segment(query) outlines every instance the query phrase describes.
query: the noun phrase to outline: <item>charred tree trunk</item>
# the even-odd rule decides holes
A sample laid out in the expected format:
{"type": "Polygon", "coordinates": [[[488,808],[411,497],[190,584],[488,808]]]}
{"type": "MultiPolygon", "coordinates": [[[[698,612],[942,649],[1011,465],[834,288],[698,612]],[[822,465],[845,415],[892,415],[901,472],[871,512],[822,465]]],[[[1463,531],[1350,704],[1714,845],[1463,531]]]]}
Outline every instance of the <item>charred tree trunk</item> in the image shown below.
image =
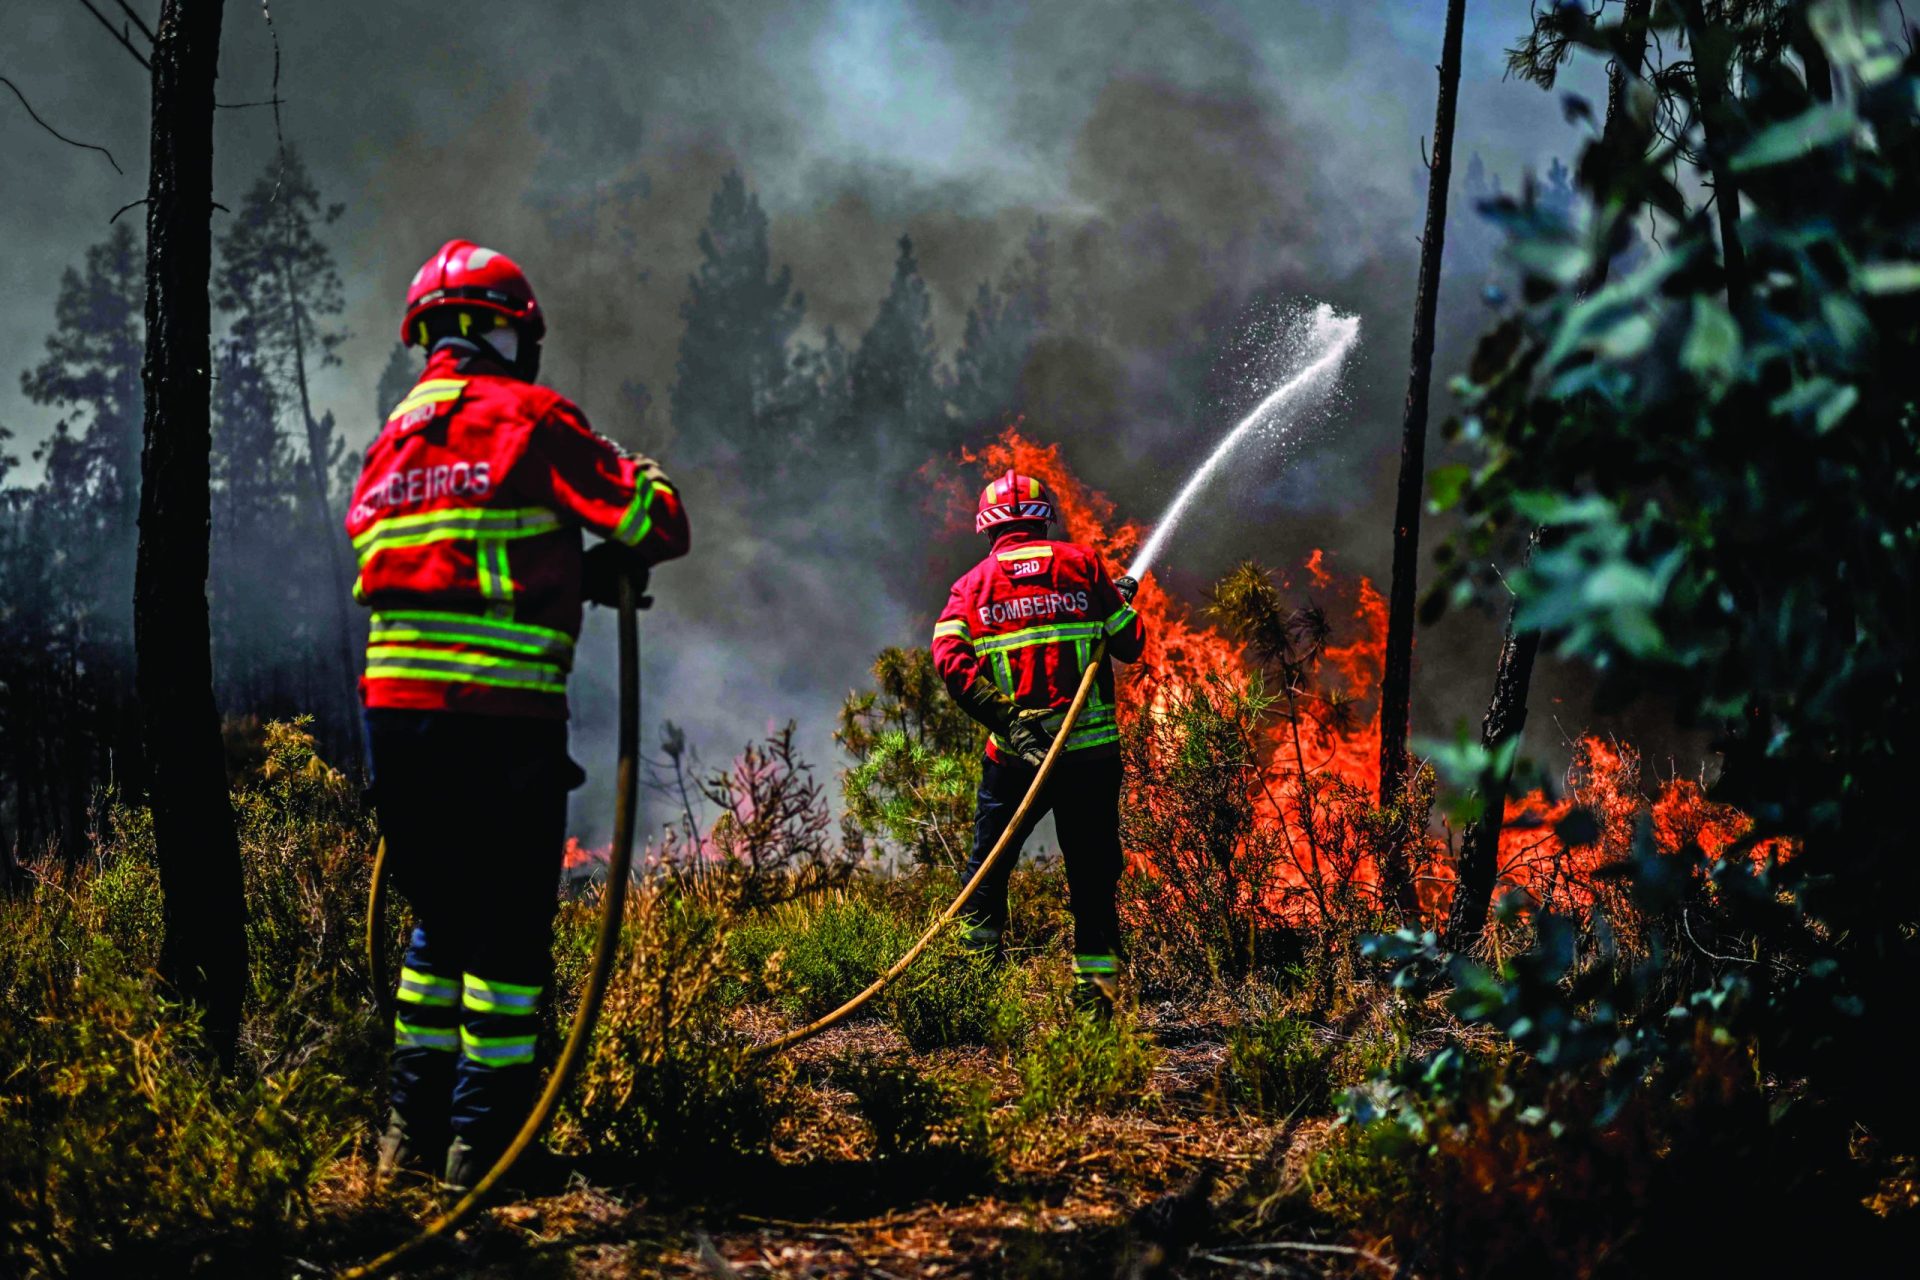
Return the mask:
{"type": "MultiPolygon", "coordinates": [[[[1511,771],[1511,766],[1491,768],[1481,782],[1482,813],[1467,826],[1462,836],[1458,872],[1447,923],[1447,944],[1456,950],[1470,945],[1485,928],[1498,871],[1498,850],[1511,771]]],[[[1521,735],[1528,715],[1527,697],[1541,638],[1537,630],[1517,631],[1516,620],[1520,605],[1516,599],[1510,607],[1497,666],[1493,694],[1482,724],[1481,745],[1494,752],[1521,735]]],[[[1529,544],[1529,556],[1540,535],[1537,530],[1529,544]]]]}
{"type": "Polygon", "coordinates": [[[1703,145],[1713,183],[1715,211],[1721,236],[1722,257],[1729,305],[1735,313],[1745,312],[1749,298],[1748,272],[1739,232],[1740,200],[1726,151],[1722,143],[1722,117],[1730,108],[1731,88],[1729,82],[1733,38],[1724,23],[1709,21],[1701,0],[1678,0],[1694,59],[1695,106],[1701,124],[1703,145]]]}
{"type": "MultiPolygon", "coordinates": [[[[1403,415],[1403,435],[1394,529],[1388,626],[1381,697],[1381,778],[1379,800],[1383,807],[1398,803],[1406,780],[1412,645],[1417,592],[1420,515],[1424,489],[1424,458],[1437,303],[1440,283],[1464,20],[1465,0],[1449,0],[1442,54],[1414,320],[1409,380],[1403,415]]],[[[1383,869],[1384,885],[1409,920],[1418,911],[1406,845],[1411,833],[1399,829],[1389,844],[1383,869]]]]}
{"type": "MultiPolygon", "coordinates": [[[[1511,774],[1510,767],[1497,769],[1481,784],[1484,800],[1481,816],[1469,824],[1462,836],[1459,869],[1447,924],[1447,944],[1456,949],[1470,945],[1485,927],[1498,870],[1498,848],[1511,774]]],[[[1517,600],[1509,611],[1497,664],[1493,693],[1483,723],[1481,745],[1494,752],[1521,733],[1527,718],[1530,682],[1540,644],[1539,632],[1516,630],[1517,600]]],[[[1625,98],[1629,81],[1643,74],[1650,0],[1627,0],[1622,18],[1627,47],[1608,69],[1608,100],[1602,140],[1607,154],[1616,156],[1626,134],[1625,98]]],[[[1584,286],[1590,292],[1603,286],[1609,272],[1611,246],[1602,246],[1584,286]]],[[[1543,533],[1535,529],[1528,545],[1528,559],[1543,533]]]]}
{"type": "Polygon", "coordinates": [[[148,200],[144,447],[134,609],[137,685],[148,748],[156,855],[164,901],[163,974],[182,995],[203,1007],[212,1044],[231,1061],[247,977],[242,874],[213,691],[207,587],[210,519],[210,277],[214,92],[222,16],[219,0],[165,0],[152,55],[151,169],[148,200]]]}

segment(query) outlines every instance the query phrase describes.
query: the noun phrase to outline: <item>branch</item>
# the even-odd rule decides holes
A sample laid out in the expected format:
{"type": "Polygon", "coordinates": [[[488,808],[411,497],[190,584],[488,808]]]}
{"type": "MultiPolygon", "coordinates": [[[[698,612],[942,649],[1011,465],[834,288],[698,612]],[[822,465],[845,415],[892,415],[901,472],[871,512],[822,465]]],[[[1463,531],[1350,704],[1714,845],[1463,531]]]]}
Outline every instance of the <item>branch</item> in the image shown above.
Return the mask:
{"type": "Polygon", "coordinates": [[[149,59],[137,50],[122,30],[118,29],[88,0],[79,1],[133,57],[150,73],[152,69],[149,59]]]}
{"type": "Polygon", "coordinates": [[[136,11],[124,0],[116,0],[120,9],[127,15],[151,44],[156,41],[155,34],[136,11]]]}
{"type": "Polygon", "coordinates": [[[1366,1261],[1391,1273],[1398,1270],[1391,1261],[1366,1249],[1340,1245],[1302,1242],[1265,1242],[1259,1243],[1217,1246],[1214,1251],[1202,1255],[1210,1260],[1238,1266],[1247,1266],[1244,1261],[1219,1256],[1224,1251],[1244,1252],[1284,1251],[1352,1257],[1366,1261]]]}
{"type": "Polygon", "coordinates": [[[55,129],[37,114],[21,90],[8,78],[0,75],[0,84],[4,84],[13,92],[34,122],[57,139],[74,147],[98,151],[106,157],[117,173],[124,173],[111,154],[105,147],[85,143],[67,137],[55,129]]]}

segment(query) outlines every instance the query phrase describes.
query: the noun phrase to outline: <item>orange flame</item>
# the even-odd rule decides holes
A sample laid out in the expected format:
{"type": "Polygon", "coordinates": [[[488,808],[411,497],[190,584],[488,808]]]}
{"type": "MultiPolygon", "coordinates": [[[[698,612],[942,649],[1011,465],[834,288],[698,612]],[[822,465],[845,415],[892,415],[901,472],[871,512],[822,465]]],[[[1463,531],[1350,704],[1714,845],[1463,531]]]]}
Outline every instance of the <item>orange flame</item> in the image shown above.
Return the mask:
{"type": "MultiPolygon", "coordinates": [[[[1283,718],[1266,726],[1262,772],[1251,784],[1257,821],[1277,827],[1286,853],[1266,879],[1281,888],[1257,907],[1272,918],[1303,922],[1318,909],[1308,880],[1322,873],[1307,827],[1349,836],[1341,876],[1351,888],[1378,899],[1379,871],[1365,840],[1379,784],[1378,692],[1382,675],[1388,610],[1384,598],[1367,577],[1343,577],[1329,568],[1325,551],[1315,548],[1301,563],[1298,582],[1283,576],[1282,591],[1311,593],[1335,628],[1321,660],[1323,673],[1354,706],[1351,716],[1283,718]]],[[[1495,900],[1517,890],[1527,902],[1558,910],[1585,909],[1622,891],[1594,872],[1628,855],[1635,820],[1650,807],[1656,845],[1671,855],[1696,847],[1715,858],[1752,826],[1739,810],[1707,801],[1698,783],[1676,777],[1663,781],[1650,805],[1640,788],[1639,756],[1631,747],[1588,736],[1576,743],[1566,794],[1556,798],[1538,790],[1508,798],[1500,840],[1495,900]],[[1597,841],[1568,847],[1554,829],[1576,806],[1592,811],[1602,831],[1597,841]]],[[[1211,675],[1244,684],[1258,667],[1243,645],[1194,618],[1149,575],[1132,603],[1148,629],[1146,651],[1125,677],[1133,696],[1122,698],[1121,721],[1131,723],[1168,687],[1194,687],[1211,675]]],[[[962,455],[990,475],[1012,468],[1047,482],[1058,499],[1065,538],[1098,549],[1112,565],[1124,563],[1144,534],[1139,523],[1117,521],[1114,502],[1079,482],[1062,459],[1060,446],[1034,443],[1017,422],[980,450],[962,455]]],[[[1424,867],[1420,902],[1431,920],[1443,915],[1451,895],[1454,851],[1447,836],[1430,830],[1414,861],[1424,867]]],[[[970,528],[973,495],[956,482],[949,491],[950,510],[970,528]]],[[[1790,851],[1763,844],[1754,857],[1790,851]]]]}

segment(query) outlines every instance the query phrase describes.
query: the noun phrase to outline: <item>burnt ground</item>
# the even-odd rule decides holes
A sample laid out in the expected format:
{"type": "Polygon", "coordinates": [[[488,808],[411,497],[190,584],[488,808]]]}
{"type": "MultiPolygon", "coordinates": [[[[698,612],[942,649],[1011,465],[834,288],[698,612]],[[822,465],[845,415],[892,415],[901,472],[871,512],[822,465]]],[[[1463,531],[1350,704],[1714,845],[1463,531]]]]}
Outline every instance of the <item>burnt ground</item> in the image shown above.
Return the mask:
{"type": "MultiPolygon", "coordinates": [[[[1151,1083],[1136,1106],[1115,1113],[1057,1120],[995,1170],[932,1152],[879,1158],[850,1094],[831,1083],[829,1064],[863,1052],[909,1054],[892,1029],[870,1022],[836,1028],[792,1053],[793,1103],[767,1159],[716,1178],[655,1171],[645,1193],[622,1191],[580,1170],[557,1172],[551,1194],[534,1195],[487,1210],[455,1243],[405,1274],[498,1277],[896,1277],[1051,1277],[1237,1274],[1312,1275],[1335,1263],[1350,1272],[1351,1252],[1265,1251],[1207,1243],[1223,1236],[1220,1207],[1257,1170],[1268,1187],[1296,1175],[1331,1123],[1326,1117],[1294,1117],[1280,1124],[1234,1113],[1218,1103],[1216,1081],[1226,1051],[1224,1027],[1161,1008],[1142,1011],[1142,1023],[1160,1052],[1151,1083]]],[[[294,1272],[310,1274],[393,1242],[405,1227],[392,1199],[377,1225],[358,1214],[350,1247],[336,1235],[294,1272]]],[[[909,1055],[915,1063],[986,1080],[1001,1103],[1016,1096],[1019,1083],[1000,1054],[977,1048],[909,1055]]],[[[341,1204],[361,1198],[360,1172],[335,1188],[341,1204]]],[[[769,1035],[778,1023],[768,1015],[749,1029],[769,1035]]],[[[421,1192],[406,1207],[423,1216],[430,1208],[421,1192]]]]}

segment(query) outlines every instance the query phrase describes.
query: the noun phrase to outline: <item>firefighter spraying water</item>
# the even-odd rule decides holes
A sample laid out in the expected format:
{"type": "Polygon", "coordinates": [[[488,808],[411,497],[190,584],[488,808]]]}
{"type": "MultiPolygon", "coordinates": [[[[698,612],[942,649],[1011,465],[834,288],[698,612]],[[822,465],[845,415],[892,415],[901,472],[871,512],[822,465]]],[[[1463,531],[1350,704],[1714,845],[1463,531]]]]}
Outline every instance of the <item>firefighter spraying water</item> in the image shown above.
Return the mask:
{"type": "Polygon", "coordinates": [[[985,874],[962,906],[970,944],[998,960],[1004,957],[1009,877],[1020,847],[1044,813],[1054,811],[1066,867],[1074,926],[1076,992],[1084,1006],[1111,1012],[1121,944],[1115,894],[1123,864],[1118,811],[1122,775],[1111,659],[1133,661],[1145,645],[1145,629],[1130,603],[1137,585],[1130,576],[1111,580],[1097,553],[1084,546],[1048,538],[1057,510],[1052,494],[1036,479],[1011,470],[988,485],[979,501],[975,530],[991,538],[991,552],[954,584],[932,635],[933,659],[951,694],[970,716],[990,730],[978,796],[969,882],[985,874]],[[1064,758],[1043,788],[1035,776],[1049,748],[1064,730],[1064,758]],[[1082,676],[1097,670],[1094,688],[1075,724],[1064,724],[1082,676]],[[1010,854],[989,862],[1011,827],[1010,854]],[[1038,794],[1014,827],[1015,811],[1030,791],[1038,794]]]}
{"type": "Polygon", "coordinates": [[[990,554],[954,584],[931,641],[935,663],[955,701],[991,732],[976,805],[975,838],[966,882],[957,898],[886,972],[834,1011],[755,1047],[756,1058],[778,1053],[839,1023],[893,983],[955,916],[965,916],[969,944],[997,958],[1003,956],[1008,918],[1007,888],[1014,858],[1040,817],[1054,811],[1065,858],[1075,933],[1075,992],[1080,1005],[1102,1015],[1113,1008],[1124,950],[1114,896],[1124,861],[1117,830],[1121,775],[1117,705],[1110,657],[1132,662],[1145,647],[1145,627],[1130,605],[1138,582],[1189,504],[1248,435],[1264,424],[1287,430],[1299,412],[1328,395],[1358,336],[1358,321],[1319,306],[1299,351],[1308,362],[1240,421],[1187,482],[1126,575],[1111,579],[1097,552],[1048,537],[1058,503],[1040,480],[1011,469],[992,482],[978,500],[975,529],[993,539],[990,554]]]}
{"type": "Polygon", "coordinates": [[[466,241],[450,241],[414,274],[401,339],[427,352],[423,377],[391,413],[366,456],[346,521],[360,563],[354,596],[373,611],[363,688],[374,794],[392,877],[416,916],[398,984],[389,1124],[379,1150],[382,1173],[410,1167],[438,1174],[453,1189],[469,1189],[496,1163],[529,1114],[537,1084],[538,1013],[551,981],[551,930],[565,831],[567,793],[585,777],[568,755],[566,683],[585,601],[637,598],[652,564],[685,554],[690,534],[681,501],[656,463],[624,452],[593,431],[576,405],[534,384],[546,322],[528,280],[509,258],[466,241]],[[583,555],[583,530],[606,540],[583,555]]]}

